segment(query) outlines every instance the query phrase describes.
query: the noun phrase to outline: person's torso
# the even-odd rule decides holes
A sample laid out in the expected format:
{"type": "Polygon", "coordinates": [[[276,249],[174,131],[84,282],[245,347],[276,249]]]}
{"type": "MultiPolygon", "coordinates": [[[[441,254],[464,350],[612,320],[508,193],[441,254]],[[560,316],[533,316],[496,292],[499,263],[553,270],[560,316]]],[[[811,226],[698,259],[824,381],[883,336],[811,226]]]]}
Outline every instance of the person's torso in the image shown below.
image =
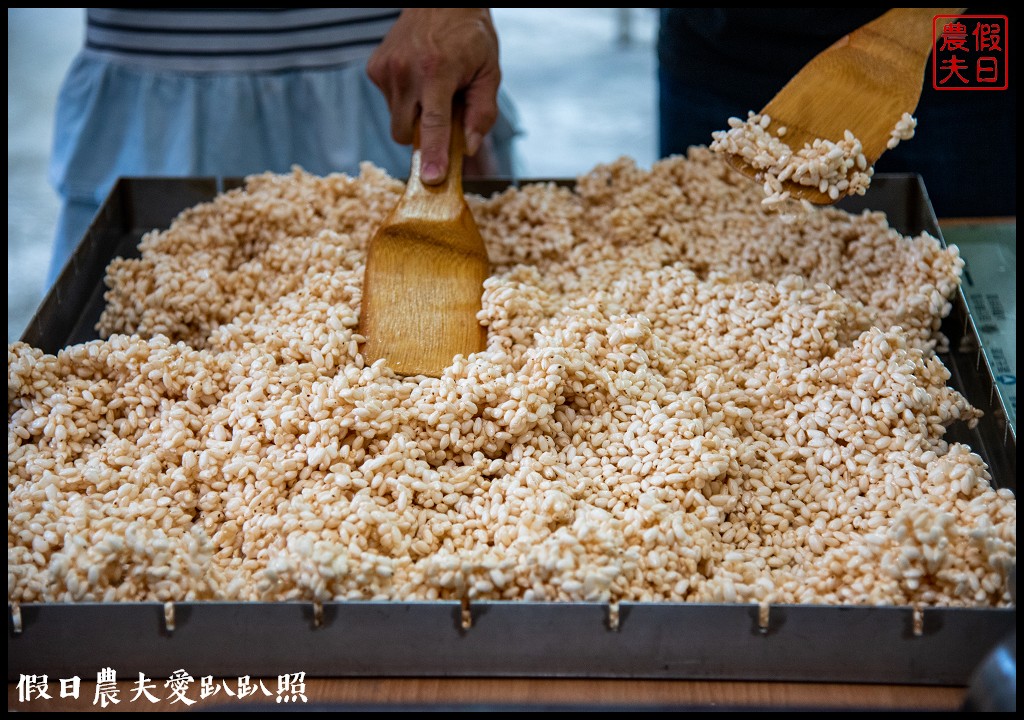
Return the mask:
{"type": "Polygon", "coordinates": [[[87,8],[85,50],[117,61],[144,66],[151,69],[184,72],[268,72],[334,66],[368,57],[398,19],[400,8],[206,9],[202,8],[152,9],[87,8]]]}

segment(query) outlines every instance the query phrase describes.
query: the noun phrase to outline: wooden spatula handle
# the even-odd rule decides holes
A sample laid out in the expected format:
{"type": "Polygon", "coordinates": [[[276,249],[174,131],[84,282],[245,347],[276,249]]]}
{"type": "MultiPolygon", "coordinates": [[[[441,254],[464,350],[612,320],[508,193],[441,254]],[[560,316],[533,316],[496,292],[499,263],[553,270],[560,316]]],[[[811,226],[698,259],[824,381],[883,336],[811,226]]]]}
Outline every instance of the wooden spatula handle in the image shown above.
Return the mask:
{"type": "Polygon", "coordinates": [[[417,119],[414,131],[414,148],[411,163],[410,175],[403,200],[402,214],[405,219],[442,220],[450,220],[458,217],[462,213],[464,199],[462,183],[462,167],[465,144],[461,113],[456,107],[453,111],[451,133],[448,152],[448,172],[445,180],[440,183],[428,185],[422,181],[422,150],[419,143],[420,137],[420,120],[417,119]]]}

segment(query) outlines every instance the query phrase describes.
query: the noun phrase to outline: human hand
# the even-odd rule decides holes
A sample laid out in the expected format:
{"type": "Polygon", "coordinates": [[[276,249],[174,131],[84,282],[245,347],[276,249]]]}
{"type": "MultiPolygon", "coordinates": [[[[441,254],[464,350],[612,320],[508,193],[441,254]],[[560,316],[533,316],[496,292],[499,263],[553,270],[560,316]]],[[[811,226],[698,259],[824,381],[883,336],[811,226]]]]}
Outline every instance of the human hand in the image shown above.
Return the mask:
{"type": "Polygon", "coordinates": [[[465,151],[467,156],[475,155],[498,116],[497,97],[500,75],[497,35],[488,8],[406,8],[368,62],[367,71],[370,79],[383,91],[391,112],[391,134],[398,143],[412,144],[417,117],[420,122],[421,180],[428,184],[444,182],[448,172],[448,151],[452,127],[453,99],[461,91],[464,104],[465,151]]]}

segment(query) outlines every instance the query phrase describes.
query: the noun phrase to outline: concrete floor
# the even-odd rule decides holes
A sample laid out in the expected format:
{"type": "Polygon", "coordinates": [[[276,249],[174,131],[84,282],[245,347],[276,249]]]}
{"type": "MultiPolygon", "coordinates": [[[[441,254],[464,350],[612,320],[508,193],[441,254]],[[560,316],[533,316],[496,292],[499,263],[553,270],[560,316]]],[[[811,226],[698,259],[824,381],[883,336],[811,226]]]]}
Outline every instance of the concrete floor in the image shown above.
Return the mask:
{"type": "MultiPolygon", "coordinates": [[[[654,9],[599,9],[494,9],[494,16],[500,39],[505,88],[515,100],[525,132],[518,149],[523,177],[571,177],[626,154],[647,167],[656,157],[655,51],[656,16],[654,9]]],[[[8,166],[8,342],[19,338],[45,293],[44,280],[60,205],[46,178],[55,103],[62,79],[83,39],[84,14],[81,8],[38,9],[8,8],[8,111],[9,133],[8,166]]]]}

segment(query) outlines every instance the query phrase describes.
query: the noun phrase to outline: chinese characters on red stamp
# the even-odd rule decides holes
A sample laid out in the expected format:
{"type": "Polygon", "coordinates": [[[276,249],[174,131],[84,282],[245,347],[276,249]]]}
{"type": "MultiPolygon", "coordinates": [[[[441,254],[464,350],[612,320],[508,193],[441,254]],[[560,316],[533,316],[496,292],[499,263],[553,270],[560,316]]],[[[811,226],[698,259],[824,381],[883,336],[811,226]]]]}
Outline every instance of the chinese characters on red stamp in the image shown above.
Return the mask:
{"type": "Polygon", "coordinates": [[[1003,15],[936,15],[933,20],[932,80],[935,90],[1004,90],[1008,88],[1008,17],[1003,15]]]}

